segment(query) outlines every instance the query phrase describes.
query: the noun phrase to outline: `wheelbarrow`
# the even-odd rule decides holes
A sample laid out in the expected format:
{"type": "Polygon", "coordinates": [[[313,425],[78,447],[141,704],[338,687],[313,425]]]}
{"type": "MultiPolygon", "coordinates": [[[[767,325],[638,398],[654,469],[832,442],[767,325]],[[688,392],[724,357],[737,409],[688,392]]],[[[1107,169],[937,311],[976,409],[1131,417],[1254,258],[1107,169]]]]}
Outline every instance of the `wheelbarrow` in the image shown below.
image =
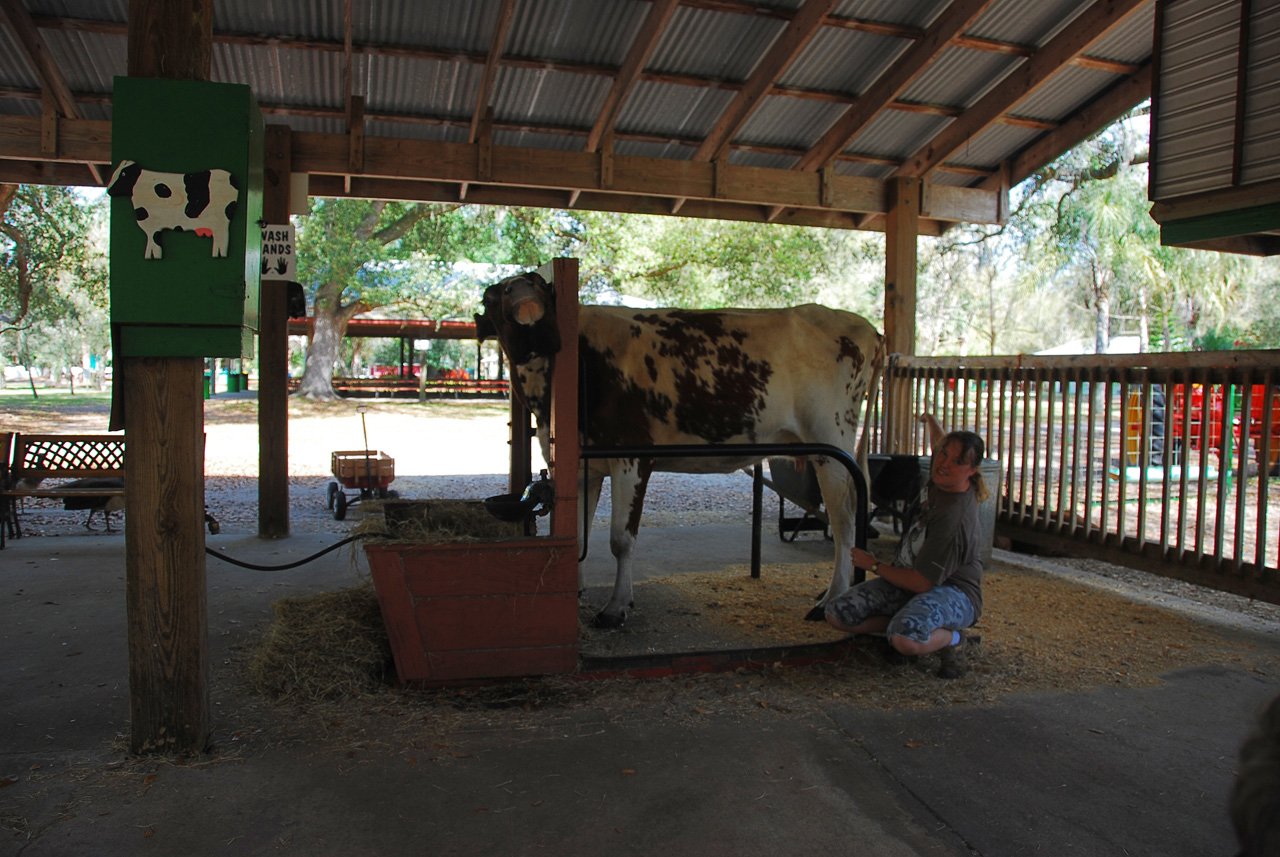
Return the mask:
{"type": "Polygon", "coordinates": [[[333,510],[334,520],[344,520],[349,507],[357,504],[359,500],[373,498],[386,499],[389,495],[388,487],[394,479],[394,458],[381,451],[356,450],[352,451],[333,451],[331,459],[332,472],[336,480],[327,483],[328,509],[333,510]],[[349,500],[343,488],[358,491],[358,499],[349,500]]]}

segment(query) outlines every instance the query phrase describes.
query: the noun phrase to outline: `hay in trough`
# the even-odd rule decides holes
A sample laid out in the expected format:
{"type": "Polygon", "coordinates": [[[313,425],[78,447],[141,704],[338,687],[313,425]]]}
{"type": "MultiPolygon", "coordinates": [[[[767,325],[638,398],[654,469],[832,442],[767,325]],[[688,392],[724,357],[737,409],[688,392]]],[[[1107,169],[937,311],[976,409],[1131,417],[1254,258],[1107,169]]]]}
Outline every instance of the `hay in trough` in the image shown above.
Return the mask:
{"type": "Polygon", "coordinates": [[[270,698],[281,700],[313,701],[323,699],[336,699],[374,692],[386,686],[395,673],[387,633],[372,584],[366,583],[350,588],[308,596],[286,597],[273,603],[274,619],[260,644],[249,658],[247,669],[256,690],[270,698]]]}
{"type": "Polygon", "coordinates": [[[441,544],[523,538],[525,534],[523,523],[500,520],[489,512],[481,501],[442,499],[438,500],[388,501],[367,503],[363,522],[352,531],[356,534],[363,534],[367,542],[387,544],[441,544]]]}

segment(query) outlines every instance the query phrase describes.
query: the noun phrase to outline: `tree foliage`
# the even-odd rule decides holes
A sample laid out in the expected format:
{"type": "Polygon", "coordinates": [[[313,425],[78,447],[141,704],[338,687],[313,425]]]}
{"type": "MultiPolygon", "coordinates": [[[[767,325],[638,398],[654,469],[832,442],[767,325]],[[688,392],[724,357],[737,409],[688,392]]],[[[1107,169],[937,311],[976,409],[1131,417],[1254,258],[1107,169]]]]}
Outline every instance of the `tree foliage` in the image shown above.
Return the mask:
{"type": "Polygon", "coordinates": [[[442,318],[465,313],[478,297],[477,281],[460,272],[459,263],[536,265],[547,245],[546,213],[476,206],[339,199],[312,199],[309,215],[301,220],[296,234],[300,281],[310,289],[316,322],[300,389],[302,396],[331,399],[333,370],[348,321],[357,315],[392,306],[427,317],[442,318]]]}
{"type": "Polygon", "coordinates": [[[816,280],[827,273],[833,237],[825,230],[777,225],[643,215],[573,212],[572,222],[562,218],[561,248],[580,259],[580,277],[588,297],[608,288],[668,305],[696,308],[728,306],[770,306],[789,305],[814,299],[816,280]]]}
{"type": "Polygon", "coordinates": [[[0,185],[0,351],[6,361],[19,365],[46,364],[59,370],[80,365],[84,354],[105,356],[109,339],[106,309],[108,300],[105,246],[105,207],[80,198],[74,191],[61,187],[26,185],[0,185]]]}

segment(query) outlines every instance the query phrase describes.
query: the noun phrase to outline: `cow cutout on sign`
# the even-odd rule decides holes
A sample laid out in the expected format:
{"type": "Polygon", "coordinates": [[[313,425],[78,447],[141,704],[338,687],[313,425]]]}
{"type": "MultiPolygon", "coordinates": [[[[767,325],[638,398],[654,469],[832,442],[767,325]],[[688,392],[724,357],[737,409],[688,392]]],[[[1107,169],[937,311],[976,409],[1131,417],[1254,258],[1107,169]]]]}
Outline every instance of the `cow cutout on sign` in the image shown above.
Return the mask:
{"type": "Polygon", "coordinates": [[[162,259],[158,236],[164,230],[191,231],[199,236],[212,238],[212,257],[226,257],[230,232],[229,225],[234,217],[238,201],[239,186],[234,176],[226,170],[214,169],[183,174],[153,171],[143,168],[132,160],[123,160],[117,167],[108,186],[108,196],[127,197],[131,200],[136,220],[146,237],[145,259],[162,259]]]}

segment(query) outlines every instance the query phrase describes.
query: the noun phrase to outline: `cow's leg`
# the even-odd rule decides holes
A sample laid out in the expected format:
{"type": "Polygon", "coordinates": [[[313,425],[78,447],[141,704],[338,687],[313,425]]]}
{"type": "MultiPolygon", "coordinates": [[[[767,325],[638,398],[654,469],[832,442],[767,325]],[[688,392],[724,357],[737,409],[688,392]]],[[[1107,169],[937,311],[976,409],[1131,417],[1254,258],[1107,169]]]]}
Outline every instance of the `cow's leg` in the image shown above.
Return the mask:
{"type": "MultiPolygon", "coordinates": [[[[578,497],[578,517],[577,521],[579,549],[579,556],[583,555],[588,543],[589,534],[601,493],[605,472],[592,470],[587,467],[587,462],[583,461],[581,466],[587,470],[584,490],[580,491],[578,497]]],[[[579,562],[579,594],[586,590],[585,564],[579,562]]]]}
{"type": "Polygon", "coordinates": [[[852,478],[845,466],[832,459],[815,460],[815,467],[834,542],[835,558],[833,575],[828,589],[817,606],[813,608],[805,618],[811,621],[821,621],[825,618],[823,608],[827,602],[843,593],[850,585],[852,566],[851,549],[855,544],[856,517],[855,513],[856,499],[852,478]]]}
{"type": "Polygon", "coordinates": [[[619,627],[625,622],[627,610],[633,605],[632,559],[648,481],[651,471],[651,463],[632,461],[617,462],[610,470],[612,511],[611,515],[610,549],[617,562],[617,569],[614,588],[610,600],[596,617],[594,623],[596,627],[609,628],[619,627]]]}

